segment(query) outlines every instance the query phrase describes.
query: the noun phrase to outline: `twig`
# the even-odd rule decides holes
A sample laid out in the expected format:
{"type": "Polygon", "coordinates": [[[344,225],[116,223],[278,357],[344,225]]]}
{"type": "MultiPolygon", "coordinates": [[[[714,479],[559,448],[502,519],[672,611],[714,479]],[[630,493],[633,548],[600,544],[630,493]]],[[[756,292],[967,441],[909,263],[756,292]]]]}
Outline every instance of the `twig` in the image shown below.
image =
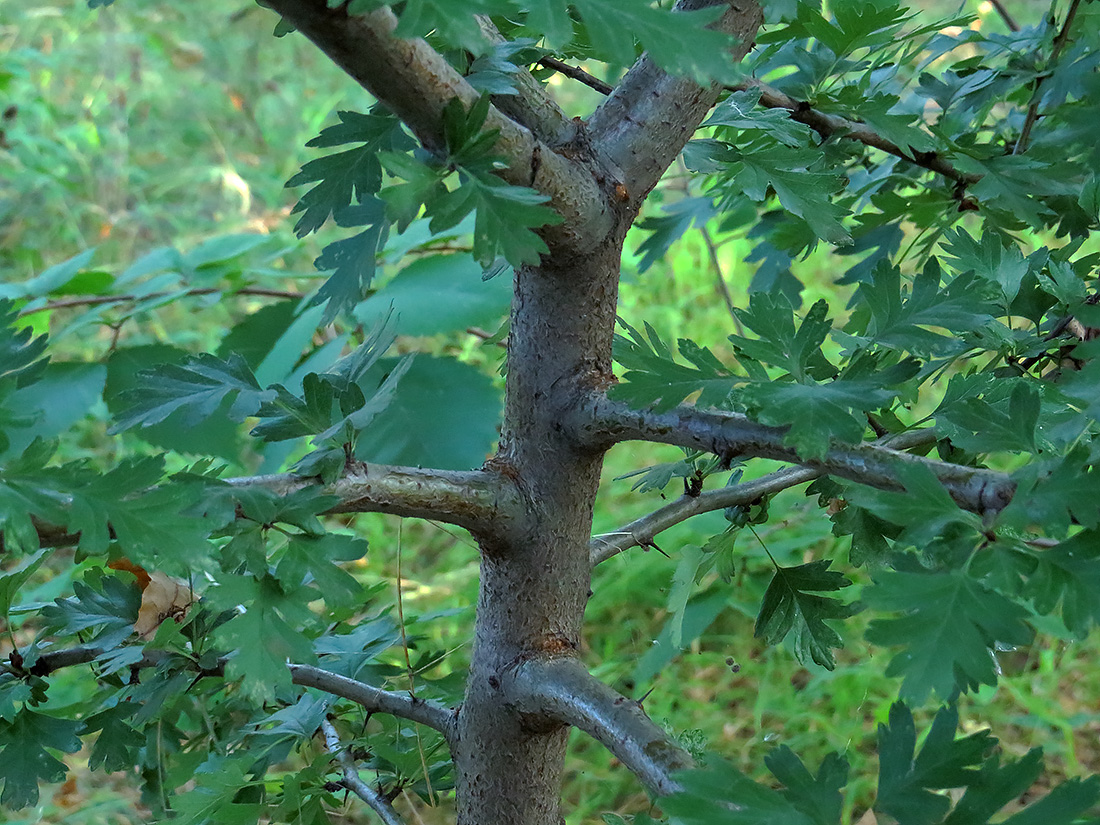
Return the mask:
{"type": "Polygon", "coordinates": [[[734,303],[724,276],[721,264],[718,258],[717,248],[705,224],[698,227],[705,245],[715,277],[717,288],[726,305],[738,335],[743,335],[744,331],[742,323],[736,313],[734,303]]]}
{"type": "Polygon", "coordinates": [[[1018,32],[1020,28],[1018,23],[1017,23],[1001,0],[991,0],[991,3],[1011,32],[1018,32]]]}
{"type": "Polygon", "coordinates": [[[817,478],[821,475],[821,471],[805,468],[788,468],[765,475],[756,480],[705,492],[695,496],[684,495],[674,501],[611,532],[593,537],[589,546],[591,564],[595,566],[620,553],[637,546],[651,546],[656,535],[696,515],[735,506],[751,504],[766,496],[817,478]]]}
{"type": "Polygon", "coordinates": [[[1070,30],[1080,4],[1080,0],[1072,0],[1062,27],[1056,36],[1053,42],[1049,63],[1050,69],[1036,78],[1034,83],[1032,97],[1019,137],[1012,154],[1019,154],[1025,151],[1028,145],[1031,133],[1039,116],[1039,108],[1041,100],[1040,93],[1043,82],[1053,73],[1053,66],[1056,62],[1062,50],[1068,41],[1070,30]]]}
{"type": "MultiPolygon", "coordinates": [[[[765,497],[820,477],[823,473],[819,470],[800,467],[779,470],[755,480],[704,492],[696,496],[684,496],[609,533],[596,536],[590,541],[590,559],[593,567],[617,554],[638,546],[651,546],[656,535],[696,515],[730,507],[751,504],[765,497]]],[[[908,449],[935,441],[936,435],[932,429],[910,431],[880,440],[877,444],[894,449],[908,449]]]]}
{"type": "Polygon", "coordinates": [[[614,87],[597,78],[581,68],[572,66],[554,57],[544,56],[537,62],[541,65],[572,79],[576,80],[606,96],[612,93],[614,87]]]}
{"type": "MultiPolygon", "coordinates": [[[[837,136],[859,142],[941,175],[964,187],[977,182],[982,178],[982,174],[961,172],[937,152],[919,152],[907,150],[884,138],[865,124],[834,115],[825,114],[761,81],[751,78],[726,88],[731,91],[745,91],[757,88],[761,93],[760,104],[768,108],[781,108],[789,111],[792,119],[808,126],[824,138],[837,136]]],[[[614,88],[581,69],[566,64],[555,58],[545,57],[538,62],[565,75],[578,80],[605,95],[610,94],[614,88]]],[[[956,197],[963,200],[961,192],[956,197]]]]}
{"type": "Polygon", "coordinates": [[[132,294],[108,296],[86,296],[50,301],[40,306],[24,309],[19,312],[19,318],[46,311],[83,306],[92,306],[119,303],[136,303],[146,300],[153,300],[179,294],[181,298],[223,293],[234,295],[271,297],[285,299],[300,299],[307,296],[295,292],[257,287],[248,287],[236,289],[226,289],[207,287],[189,289],[179,293],[172,291],[162,291],[141,295],[132,294]]]}
{"type": "Polygon", "coordinates": [[[975,183],[983,177],[979,174],[961,172],[937,152],[919,152],[907,150],[884,138],[865,124],[834,115],[825,114],[761,81],[750,78],[728,88],[732,91],[760,90],[760,104],[768,108],[780,108],[788,110],[792,119],[808,126],[824,138],[835,136],[859,142],[900,158],[908,162],[937,173],[963,186],[975,183]]]}
{"type": "Polygon", "coordinates": [[[326,720],[321,722],[321,729],[325,738],[326,748],[342,769],[343,778],[340,784],[353,793],[374,810],[385,825],[404,825],[403,821],[386,798],[362,780],[352,755],[341,744],[337,732],[331,723],[326,720]]]}

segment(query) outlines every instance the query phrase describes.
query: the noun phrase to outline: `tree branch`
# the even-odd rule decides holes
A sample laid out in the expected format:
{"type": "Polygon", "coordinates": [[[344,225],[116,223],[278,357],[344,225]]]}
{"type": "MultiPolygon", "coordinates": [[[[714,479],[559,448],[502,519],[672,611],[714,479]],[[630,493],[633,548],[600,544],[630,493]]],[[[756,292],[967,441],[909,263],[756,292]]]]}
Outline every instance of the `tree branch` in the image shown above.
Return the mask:
{"type": "MultiPolygon", "coordinates": [[[[716,84],[705,87],[688,78],[672,76],[656,65],[648,55],[643,55],[626,74],[613,92],[588,120],[590,135],[599,152],[620,175],[630,203],[638,206],[680,152],[717,99],[721,88],[716,84]]],[[[759,4],[748,0],[731,0],[727,11],[713,26],[737,38],[740,42],[733,50],[733,60],[740,61],[748,52],[763,18],[759,4]]],[[[713,0],[681,0],[676,8],[689,9],[715,5],[713,0]]]]}
{"type": "Polygon", "coordinates": [[[757,89],[761,93],[760,104],[768,108],[781,108],[789,111],[791,119],[806,125],[826,139],[834,136],[857,141],[939,174],[962,186],[970,185],[981,179],[981,174],[962,173],[937,152],[917,152],[903,148],[884,138],[865,124],[821,112],[804,103],[761,81],[750,78],[730,87],[734,91],[757,89]]]}
{"type": "MultiPolygon", "coordinates": [[[[694,496],[686,495],[609,533],[594,536],[590,542],[590,557],[593,567],[617,554],[638,546],[644,547],[651,546],[656,535],[696,515],[735,506],[752,504],[765,497],[820,477],[824,473],[815,469],[801,467],[783,469],[763,476],[758,479],[704,492],[694,496]]],[[[935,441],[935,432],[929,429],[911,431],[877,442],[882,446],[888,446],[892,449],[904,449],[935,441]]]]}
{"type": "MultiPolygon", "coordinates": [[[[444,147],[442,116],[447,104],[456,97],[468,108],[480,97],[477,91],[438,53],[421,38],[404,39],[393,36],[398,20],[386,6],[362,15],[349,16],[345,4],[331,9],[325,0],[267,0],[266,4],[326,53],[332,60],[400,118],[426,147],[436,152],[444,147]]],[[[530,186],[550,197],[550,205],[565,218],[562,224],[540,230],[550,246],[562,245],[575,251],[589,251],[608,235],[613,219],[606,197],[588,168],[541,143],[524,127],[491,106],[485,129],[500,131],[494,150],[506,164],[499,174],[511,184],[530,186]]]]}
{"type": "Polygon", "coordinates": [[[990,0],[993,6],[1010,31],[1014,32],[1018,32],[1020,28],[1019,25],[1008,10],[1002,0],[990,0]]]}
{"type": "Polygon", "coordinates": [[[574,726],[588,734],[605,747],[642,782],[651,793],[658,796],[668,795],[681,789],[671,774],[693,767],[693,759],[669,734],[649,719],[640,703],[621,695],[590,674],[579,661],[571,657],[558,657],[547,660],[529,660],[519,666],[508,680],[501,680],[506,702],[516,711],[574,726]]]}
{"type": "Polygon", "coordinates": [[[508,533],[523,520],[525,511],[524,501],[515,483],[500,473],[490,470],[450,471],[354,462],[340,478],[330,484],[322,484],[317,478],[307,478],[288,473],[274,475],[232,478],[226,482],[234,488],[262,487],[284,496],[308,487],[317,487],[324,494],[340,499],[326,514],[378,512],[406,517],[430,519],[463,527],[479,535],[508,533]]]}
{"type": "MultiPolygon", "coordinates": [[[[449,743],[453,736],[455,711],[440,704],[400,693],[382,690],[356,680],[310,665],[288,664],[293,683],[303,687],[310,687],[355,702],[369,712],[385,713],[430,727],[440,732],[449,743]]],[[[27,670],[31,674],[44,677],[60,669],[92,662],[104,653],[105,649],[90,644],[42,653],[27,670]]],[[[167,651],[147,651],[137,667],[155,667],[167,657],[167,651]]],[[[224,660],[220,660],[215,667],[201,670],[203,676],[220,676],[224,674],[224,660]]],[[[21,671],[0,663],[0,667],[17,674],[21,671]]]]}
{"type": "Polygon", "coordinates": [[[328,720],[321,722],[321,730],[325,740],[326,748],[342,769],[343,778],[340,784],[353,793],[374,810],[385,825],[404,825],[403,821],[386,798],[380,793],[372,788],[361,778],[354,760],[351,755],[341,744],[335,728],[328,720]]]}
{"type": "Polygon", "coordinates": [[[578,81],[605,96],[612,94],[614,87],[608,84],[581,68],[572,66],[556,58],[549,56],[545,56],[537,62],[545,67],[553,70],[565,76],[578,81]]]}
{"type": "Polygon", "coordinates": [[[641,440],[693,448],[732,458],[740,456],[766,458],[795,463],[817,471],[887,490],[902,489],[896,478],[896,468],[902,463],[916,463],[928,468],[939,480],[959,506],[977,513],[998,512],[1010,502],[1016,490],[1015,482],[1006,474],[962,466],[911,455],[883,446],[869,444],[832,446],[823,458],[804,458],[784,442],[786,428],[765,426],[739,414],[711,412],[684,405],[663,413],[635,410],[623,403],[612,401],[602,394],[594,394],[577,408],[571,425],[582,443],[598,448],[622,441],[641,440]]]}
{"type": "Polygon", "coordinates": [[[388,714],[421,724],[439,731],[450,744],[454,731],[455,711],[438,703],[425,700],[403,693],[382,690],[356,680],[311,665],[291,664],[289,667],[294,684],[305,687],[311,687],[354,702],[368,711],[388,714]]]}
{"type": "MultiPolygon", "coordinates": [[[[492,102],[500,111],[519,124],[527,128],[539,139],[553,148],[567,144],[577,138],[578,124],[564,114],[555,100],[541,83],[525,68],[517,66],[517,71],[511,76],[517,94],[511,95],[492,95],[492,102]]],[[[484,36],[493,44],[507,42],[487,15],[477,15],[478,24],[484,36]]]]}
{"type": "MultiPolygon", "coordinates": [[[[470,471],[451,471],[353,462],[342,477],[326,485],[315,477],[304,477],[289,473],[224,479],[220,482],[234,489],[265,488],[282,497],[306,488],[317,488],[322,495],[334,496],[339,501],[320,515],[374,512],[412,518],[422,518],[460,526],[481,538],[502,537],[521,529],[526,516],[526,503],[516,484],[505,476],[490,469],[470,471]]],[[[41,547],[66,547],[78,544],[81,534],[68,532],[63,526],[42,522],[32,516],[41,547]]],[[[0,554],[6,550],[0,535],[0,554]]]]}

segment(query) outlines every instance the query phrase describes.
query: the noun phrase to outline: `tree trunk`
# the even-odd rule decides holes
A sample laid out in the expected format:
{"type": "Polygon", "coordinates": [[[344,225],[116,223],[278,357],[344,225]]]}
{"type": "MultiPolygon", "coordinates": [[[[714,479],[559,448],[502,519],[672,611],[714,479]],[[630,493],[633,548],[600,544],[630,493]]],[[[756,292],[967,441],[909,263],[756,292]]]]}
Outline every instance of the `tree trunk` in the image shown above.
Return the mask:
{"type": "Polygon", "coordinates": [[[454,755],[457,776],[458,820],[461,825],[558,825],[561,821],[560,792],[568,728],[562,724],[524,716],[508,706],[501,688],[511,670],[534,658],[574,655],[579,645],[591,577],[588,544],[603,452],[579,446],[561,426],[563,415],[580,395],[611,380],[611,353],[622,243],[628,221],[623,219],[619,230],[586,256],[549,256],[541,267],[524,269],[517,274],[509,339],[506,407],[500,454],[493,462],[497,469],[518,479],[528,504],[527,528],[515,536],[483,546],[475,641],[466,696],[458,720],[454,755]]]}

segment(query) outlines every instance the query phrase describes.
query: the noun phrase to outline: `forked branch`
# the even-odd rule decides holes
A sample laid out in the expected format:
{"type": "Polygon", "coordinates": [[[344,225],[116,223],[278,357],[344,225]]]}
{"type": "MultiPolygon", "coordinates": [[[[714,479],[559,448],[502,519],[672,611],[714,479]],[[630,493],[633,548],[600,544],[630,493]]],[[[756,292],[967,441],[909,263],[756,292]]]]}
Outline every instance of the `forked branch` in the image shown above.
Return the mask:
{"type": "Polygon", "coordinates": [[[332,724],[326,720],[321,723],[321,730],[325,740],[326,748],[339,765],[342,771],[341,785],[356,795],[374,811],[385,825],[404,825],[402,820],[385,796],[368,785],[361,777],[352,755],[342,746],[337,732],[332,724]]]}
{"type": "Polygon", "coordinates": [[[693,758],[669,734],[649,719],[640,703],[618,693],[596,678],[577,660],[571,657],[560,657],[547,660],[532,660],[519,665],[508,684],[502,685],[508,703],[518,712],[551,719],[580,729],[602,744],[634,774],[652,794],[662,797],[680,789],[672,774],[693,767],[693,758]]]}
{"type": "MultiPolygon", "coordinates": [[[[594,536],[589,545],[591,563],[593,567],[617,554],[638,546],[652,546],[656,535],[696,515],[737,506],[747,506],[781,491],[815,479],[823,475],[822,471],[805,467],[781,469],[757,479],[691,495],[684,495],[672,502],[609,533],[594,536]]],[[[892,450],[905,449],[935,441],[935,432],[929,429],[911,431],[877,442],[877,446],[889,446],[892,450]]]]}

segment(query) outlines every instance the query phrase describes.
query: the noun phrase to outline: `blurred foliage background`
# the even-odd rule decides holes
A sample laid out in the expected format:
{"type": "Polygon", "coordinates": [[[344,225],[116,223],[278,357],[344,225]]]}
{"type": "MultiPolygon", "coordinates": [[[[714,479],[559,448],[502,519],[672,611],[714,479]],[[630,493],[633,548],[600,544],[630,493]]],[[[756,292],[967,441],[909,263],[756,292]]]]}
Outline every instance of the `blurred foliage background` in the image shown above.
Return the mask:
{"type": "MultiPolygon", "coordinates": [[[[261,8],[232,0],[169,4],[129,0],[91,11],[83,0],[64,3],[31,0],[0,4],[0,284],[18,283],[94,247],[94,269],[115,276],[152,249],[170,245],[201,260],[213,243],[233,239],[233,255],[211,277],[231,280],[247,270],[247,279],[290,294],[306,294],[320,284],[311,262],[338,229],[296,240],[288,216],[296,198],[283,185],[312,155],[303,145],[343,109],[365,111],[373,101],[301,37],[271,38],[274,18],[261,8]]],[[[834,672],[799,667],[788,649],[767,649],[753,637],[753,620],[772,570],[763,547],[782,563],[830,555],[837,540],[800,489],[777,497],[767,526],[737,538],[738,564],[732,588],[712,574],[693,594],[684,625],[685,650],[673,651],[665,627],[669,589],[681,547],[701,543],[726,526],[717,512],[662,533],[661,552],[633,550],[597,568],[589,608],[586,659],[597,675],[644,702],[650,716],[681,732],[688,748],[721,751],[752,777],[764,777],[763,755],[786,743],[813,765],[829,750],[873,753],[875,724],[884,721],[898,685],[882,675],[884,663],[863,639],[859,617],[845,624],[846,647],[834,672]]],[[[1018,756],[1039,743],[1047,748],[1049,781],[1100,771],[1100,686],[1096,639],[1081,644],[1055,637],[1027,651],[1004,651],[1000,684],[960,700],[968,725],[993,727],[1007,751],[1018,756]]],[[[399,564],[406,619],[436,677],[462,673],[476,590],[476,550],[468,537],[442,525],[362,515],[353,524],[373,548],[355,574],[376,587],[380,607],[394,603],[399,564]]],[[[632,324],[646,318],[666,335],[720,343],[733,328],[724,293],[743,306],[752,244],[710,226],[687,233],[666,257],[640,275],[635,257],[641,238],[629,242],[619,313],[632,324]]],[[[70,326],[63,309],[33,317],[54,336],[55,358],[102,361],[122,343],[213,352],[231,327],[250,315],[273,325],[287,323],[262,296],[205,299],[197,296],[136,313],[108,309],[94,321],[70,326]]],[[[579,734],[574,737],[566,802],[573,823],[599,821],[602,813],[646,810],[645,794],[601,749],[579,734]]],[[[20,822],[119,823],[143,821],[144,808],[124,775],[108,786],[79,769],[20,822]]],[[[623,444],[610,454],[596,516],[596,532],[608,532],[659,505],[658,494],[635,492],[618,477],[642,466],[683,457],[677,449],[623,444]]],[[[500,347],[484,341],[486,330],[416,339],[416,347],[459,356],[499,383],[500,347]]],[[[62,439],[63,456],[107,464],[149,445],[110,437],[92,419],[62,439]]],[[[832,278],[840,269],[825,248],[794,265],[808,287],[803,300],[844,297],[832,278]]],[[[586,114],[599,100],[592,90],[555,76],[554,91],[569,114],[586,114]]],[[[46,601],[66,589],[73,573],[62,553],[33,596],[46,601]]],[[[1004,26],[990,4],[962,3],[981,27],[1004,26]]],[[[847,787],[846,814],[866,806],[871,788],[856,780],[847,787]]],[[[1046,11],[1045,3],[1014,0],[1012,14],[1027,25],[1046,11]]],[[[380,284],[406,264],[398,250],[383,264],[380,284]]],[[[671,174],[652,200],[675,196],[678,179],[671,174]]],[[[240,472],[261,470],[259,456],[239,456],[240,472]]],[[[447,822],[449,814],[420,807],[423,822],[447,822]]],[[[369,821],[371,815],[351,803],[345,821],[369,821]]],[[[924,3],[932,11],[957,11],[959,3],[924,3]]],[[[61,693],[65,679],[87,678],[74,670],[58,676],[61,693]]],[[[503,321],[504,293],[495,322],[503,321]]]]}

